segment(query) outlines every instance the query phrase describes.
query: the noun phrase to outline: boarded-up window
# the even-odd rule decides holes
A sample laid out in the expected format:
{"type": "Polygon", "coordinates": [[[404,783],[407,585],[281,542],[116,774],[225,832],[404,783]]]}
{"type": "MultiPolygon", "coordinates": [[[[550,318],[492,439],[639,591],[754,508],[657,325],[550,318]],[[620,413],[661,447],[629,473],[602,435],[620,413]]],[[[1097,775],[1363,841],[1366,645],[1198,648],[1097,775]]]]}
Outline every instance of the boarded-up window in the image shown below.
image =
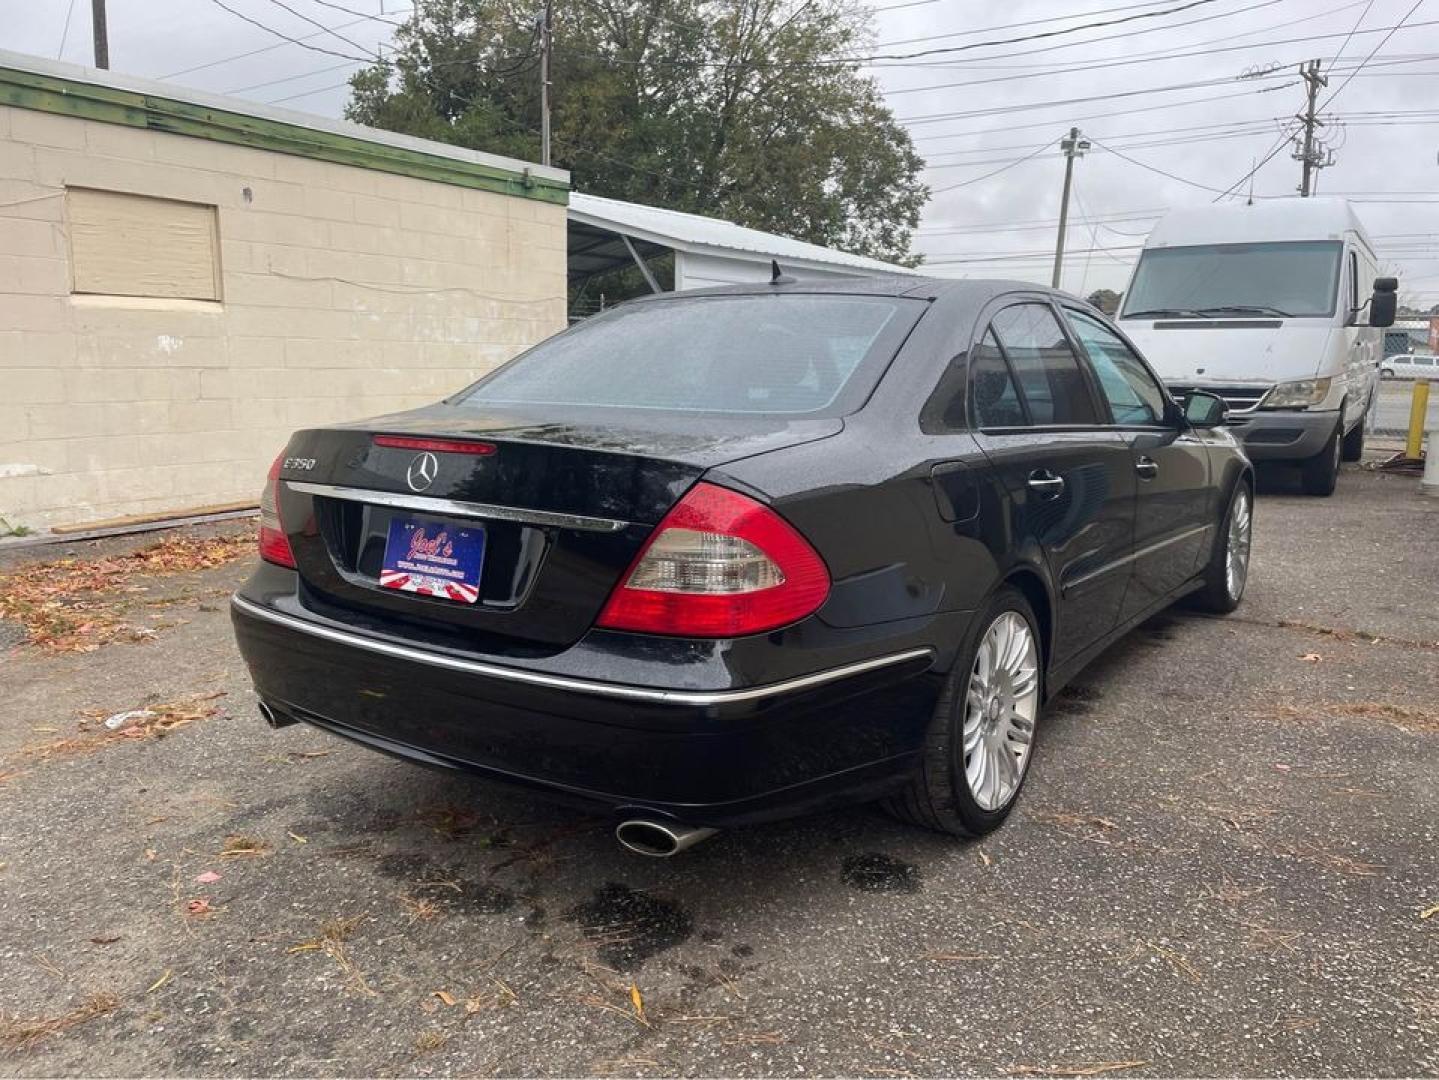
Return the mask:
{"type": "Polygon", "coordinates": [[[84,293],[207,300],[220,300],[216,207],[123,193],[74,188],[66,191],[74,292],[84,293]]]}

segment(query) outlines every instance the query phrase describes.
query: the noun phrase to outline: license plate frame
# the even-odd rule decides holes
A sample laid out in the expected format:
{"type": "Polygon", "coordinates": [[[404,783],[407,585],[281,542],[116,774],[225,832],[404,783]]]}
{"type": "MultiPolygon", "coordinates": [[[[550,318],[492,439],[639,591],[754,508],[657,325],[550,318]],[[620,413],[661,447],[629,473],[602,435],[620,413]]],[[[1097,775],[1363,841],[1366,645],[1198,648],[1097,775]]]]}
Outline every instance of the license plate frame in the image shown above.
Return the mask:
{"type": "Polygon", "coordinates": [[[486,548],[486,534],[483,526],[413,515],[395,515],[389,522],[379,580],[380,587],[453,603],[472,605],[478,603],[486,548]]]}

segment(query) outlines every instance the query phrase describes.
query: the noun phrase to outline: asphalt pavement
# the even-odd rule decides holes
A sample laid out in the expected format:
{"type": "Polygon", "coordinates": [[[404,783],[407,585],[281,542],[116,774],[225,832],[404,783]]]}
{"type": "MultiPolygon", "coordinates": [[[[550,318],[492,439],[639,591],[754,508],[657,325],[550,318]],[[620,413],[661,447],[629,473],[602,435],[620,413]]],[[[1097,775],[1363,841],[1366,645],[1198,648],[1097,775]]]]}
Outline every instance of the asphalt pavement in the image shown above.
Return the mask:
{"type": "MultiPolygon", "coordinates": [[[[273,733],[260,720],[229,630],[223,594],[244,577],[245,564],[131,580],[118,600],[147,633],[82,654],[16,646],[0,660],[0,1075],[720,1075],[1395,1076],[1439,1073],[1439,515],[1414,481],[1346,466],[1333,499],[1304,498],[1283,474],[1262,484],[1249,597],[1228,619],[1166,613],[1107,651],[1045,715],[1028,786],[1008,825],[980,843],[962,843],[902,826],[869,806],[720,835],[674,860],[645,860],[618,849],[603,823],[528,795],[394,761],[299,726],[273,733]],[[97,718],[148,705],[154,727],[107,735],[97,718]]],[[[155,541],[151,537],[72,546],[81,560],[155,541]]],[[[0,574],[22,562],[62,551],[0,555],[0,574]]]]}

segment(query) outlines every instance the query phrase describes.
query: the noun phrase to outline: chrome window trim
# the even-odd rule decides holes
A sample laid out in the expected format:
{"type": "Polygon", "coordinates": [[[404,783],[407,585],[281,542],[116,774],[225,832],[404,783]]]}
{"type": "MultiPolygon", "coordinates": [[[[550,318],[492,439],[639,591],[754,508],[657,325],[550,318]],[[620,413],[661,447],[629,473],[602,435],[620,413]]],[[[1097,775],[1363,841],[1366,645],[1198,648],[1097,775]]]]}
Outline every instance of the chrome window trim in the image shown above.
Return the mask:
{"type": "Polygon", "coordinates": [[[468,518],[507,521],[566,529],[599,532],[619,532],[631,524],[622,520],[489,504],[466,502],[448,499],[291,480],[284,480],[285,485],[291,490],[305,494],[412,510],[423,513],[468,518]]]}
{"type": "Polygon", "coordinates": [[[565,676],[558,676],[453,657],[329,627],[260,606],[236,594],[231,599],[232,606],[242,612],[315,637],[392,657],[470,674],[555,689],[635,701],[701,707],[749,702],[813,687],[912,660],[933,659],[934,650],[925,647],[865,660],[759,687],[721,691],[693,691],[642,688],[565,676]]]}
{"type": "Polygon", "coordinates": [[[1200,533],[1206,533],[1215,526],[1206,523],[1131,552],[1107,564],[1073,579],[1063,586],[1063,591],[1067,593],[1113,571],[1121,568],[1169,545],[1180,542],[1200,533]]]}

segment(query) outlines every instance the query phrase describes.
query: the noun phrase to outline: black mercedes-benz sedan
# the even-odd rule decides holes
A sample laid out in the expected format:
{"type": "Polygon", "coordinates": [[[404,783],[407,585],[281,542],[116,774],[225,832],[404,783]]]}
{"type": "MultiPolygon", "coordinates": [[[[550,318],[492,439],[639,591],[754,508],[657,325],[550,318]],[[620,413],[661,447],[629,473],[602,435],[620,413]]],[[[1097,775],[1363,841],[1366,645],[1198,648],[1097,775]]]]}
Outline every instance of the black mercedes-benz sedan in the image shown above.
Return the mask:
{"type": "Polygon", "coordinates": [[[1094,656],[1136,624],[1181,598],[1222,613],[1239,605],[1250,559],[1252,468],[1225,428],[1222,401],[1199,392],[1176,404],[1133,346],[1100,312],[1069,296],[1024,283],[899,278],[741,287],[659,296],[622,305],[544,341],[443,403],[370,421],[297,432],[274,463],[261,503],[260,565],[233,599],[233,624],[267,719],[276,726],[301,721],[414,762],[465,770],[578,799],[613,816],[630,849],[667,855],[720,828],[876,797],[909,821],[964,837],[994,829],[1012,808],[1027,774],[1043,703],[1094,656]]]}

